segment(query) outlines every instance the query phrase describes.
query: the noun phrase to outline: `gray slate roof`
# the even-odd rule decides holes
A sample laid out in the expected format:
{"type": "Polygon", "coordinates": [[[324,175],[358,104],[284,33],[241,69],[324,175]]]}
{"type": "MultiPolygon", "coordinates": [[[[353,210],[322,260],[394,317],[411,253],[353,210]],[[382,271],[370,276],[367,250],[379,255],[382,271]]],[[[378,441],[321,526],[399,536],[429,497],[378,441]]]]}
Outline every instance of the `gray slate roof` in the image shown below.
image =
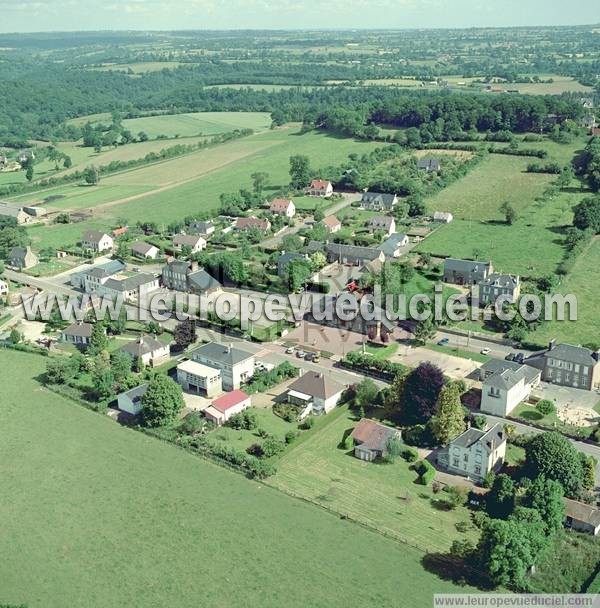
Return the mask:
{"type": "Polygon", "coordinates": [[[246,351],[223,344],[211,342],[201,346],[194,350],[191,354],[192,359],[201,356],[212,362],[219,364],[235,365],[248,359],[255,356],[246,351]]]}
{"type": "Polygon", "coordinates": [[[429,171],[439,171],[441,167],[440,160],[433,158],[420,158],[416,166],[420,169],[425,169],[429,171]]]}
{"type": "Polygon", "coordinates": [[[451,442],[451,446],[456,446],[464,448],[468,448],[477,443],[484,443],[488,444],[489,449],[492,450],[502,444],[506,439],[503,429],[501,424],[498,423],[488,430],[484,431],[472,427],[468,429],[451,442]]]}
{"type": "Polygon", "coordinates": [[[327,374],[320,372],[308,371],[289,386],[289,390],[295,391],[309,395],[314,398],[323,399],[327,399],[343,391],[345,387],[336,381],[327,374]]]}
{"type": "Polygon", "coordinates": [[[383,252],[386,256],[393,256],[398,248],[400,243],[406,239],[407,235],[403,233],[394,233],[389,237],[380,245],[378,249],[383,252]]]}
{"type": "Polygon", "coordinates": [[[145,242],[141,241],[136,241],[131,247],[133,252],[138,253],[142,255],[147,255],[155,246],[145,242]]]}
{"type": "Polygon", "coordinates": [[[489,286],[495,286],[505,288],[510,287],[514,288],[518,286],[520,281],[519,276],[507,274],[497,273],[491,273],[483,282],[484,285],[489,286]]]}
{"type": "Polygon", "coordinates": [[[201,269],[190,273],[188,277],[189,282],[197,289],[201,291],[205,291],[211,289],[216,289],[222,286],[221,284],[205,270],[201,269]]]}
{"type": "Polygon", "coordinates": [[[64,335],[77,336],[82,337],[91,338],[93,331],[93,324],[87,323],[80,323],[76,322],[78,323],[74,323],[63,330],[64,335]]]}
{"type": "Polygon", "coordinates": [[[136,358],[156,351],[165,347],[165,345],[151,336],[145,335],[124,345],[120,350],[129,354],[136,358]]]}
{"type": "Polygon", "coordinates": [[[107,233],[102,231],[94,230],[88,230],[83,233],[82,237],[82,241],[99,243],[102,239],[107,233]]]}
{"type": "Polygon", "coordinates": [[[397,195],[391,194],[372,192],[366,192],[362,194],[361,203],[371,205],[375,204],[390,208],[392,208],[397,195]]]}
{"type": "Polygon", "coordinates": [[[146,273],[137,273],[123,279],[109,278],[104,285],[106,288],[121,292],[130,291],[137,289],[143,285],[153,282],[156,278],[154,276],[146,273]]]}
{"type": "Polygon", "coordinates": [[[325,247],[328,253],[337,257],[342,257],[346,256],[370,260],[375,260],[380,256],[381,252],[380,250],[375,248],[334,243],[328,243],[325,247]]]}
{"type": "Polygon", "coordinates": [[[445,270],[449,270],[459,272],[474,272],[479,270],[482,268],[489,268],[491,262],[474,261],[470,260],[466,260],[451,258],[447,258],[444,263],[445,270]]]}
{"type": "Polygon", "coordinates": [[[513,361],[508,361],[500,359],[491,359],[482,365],[480,369],[486,373],[487,377],[485,381],[486,385],[494,377],[498,377],[502,372],[507,371],[512,373],[507,375],[504,380],[493,380],[491,385],[500,388],[505,388],[508,386],[513,386],[518,382],[520,377],[524,378],[527,384],[533,382],[536,377],[540,375],[540,370],[529,365],[523,364],[513,361]],[[503,386],[502,381],[510,383],[503,386]]]}

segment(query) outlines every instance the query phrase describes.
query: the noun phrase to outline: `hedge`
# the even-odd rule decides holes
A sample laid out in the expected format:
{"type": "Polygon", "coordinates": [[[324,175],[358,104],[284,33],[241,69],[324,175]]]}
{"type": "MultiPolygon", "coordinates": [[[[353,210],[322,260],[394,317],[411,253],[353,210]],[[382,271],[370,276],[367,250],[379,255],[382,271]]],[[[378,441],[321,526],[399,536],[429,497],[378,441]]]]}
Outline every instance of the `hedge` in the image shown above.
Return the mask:
{"type": "Polygon", "coordinates": [[[414,470],[418,473],[419,477],[418,482],[423,485],[429,485],[433,481],[436,472],[434,467],[426,460],[421,460],[413,466],[414,470]]]}

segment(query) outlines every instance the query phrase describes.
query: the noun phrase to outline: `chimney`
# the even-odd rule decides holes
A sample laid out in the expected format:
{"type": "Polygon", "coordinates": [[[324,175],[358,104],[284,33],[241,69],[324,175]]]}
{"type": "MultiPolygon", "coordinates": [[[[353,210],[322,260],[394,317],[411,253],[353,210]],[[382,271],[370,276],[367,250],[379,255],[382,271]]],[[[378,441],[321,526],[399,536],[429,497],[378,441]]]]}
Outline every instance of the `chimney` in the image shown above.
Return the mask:
{"type": "Polygon", "coordinates": [[[191,264],[191,270],[192,272],[196,272],[197,271],[199,266],[197,261],[192,261],[191,264]]]}
{"type": "Polygon", "coordinates": [[[232,349],[232,345],[230,342],[226,347],[226,353],[229,354],[230,354],[232,349]]]}
{"type": "Polygon", "coordinates": [[[596,362],[600,361],[600,350],[596,350],[593,354],[592,352],[592,357],[596,362]]]}
{"type": "Polygon", "coordinates": [[[555,348],[556,344],[556,339],[551,339],[548,346],[548,351],[552,351],[555,348]]]}

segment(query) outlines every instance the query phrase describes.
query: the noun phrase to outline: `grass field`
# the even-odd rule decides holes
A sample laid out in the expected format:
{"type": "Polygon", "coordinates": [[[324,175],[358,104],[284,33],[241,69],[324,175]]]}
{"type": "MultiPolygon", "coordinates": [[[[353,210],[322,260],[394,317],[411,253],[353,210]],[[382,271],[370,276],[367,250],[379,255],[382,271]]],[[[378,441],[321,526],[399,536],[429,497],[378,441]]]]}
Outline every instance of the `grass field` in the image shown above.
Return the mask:
{"type": "MultiPolygon", "coordinates": [[[[16,604],[26,603],[30,608],[74,606],[130,607],[167,606],[178,608],[205,606],[231,608],[239,606],[346,607],[348,596],[365,606],[396,607],[400,596],[411,596],[411,606],[430,607],[433,593],[460,590],[421,568],[421,552],[383,537],[165,444],[127,429],[41,388],[33,378],[43,371],[45,358],[12,351],[0,351],[0,367],[3,371],[3,389],[0,395],[0,468],[2,475],[0,549],[5,558],[0,565],[1,601],[16,604]]],[[[378,492],[395,513],[398,509],[398,480],[392,476],[378,492]]],[[[414,528],[440,528],[447,515],[431,511],[437,520],[411,521],[414,528]]],[[[385,468],[373,468],[381,482],[385,468]]],[[[390,519],[407,519],[390,512],[390,519]]],[[[306,454],[309,442],[298,447],[306,454]]]]}
{"type": "Polygon", "coordinates": [[[434,495],[430,487],[421,486],[415,482],[417,476],[401,458],[394,464],[367,463],[355,458],[351,453],[338,447],[346,430],[354,428],[357,421],[344,407],[328,415],[336,418],[331,423],[283,456],[278,466],[279,472],[269,480],[270,484],[306,498],[327,508],[356,519],[395,537],[400,538],[431,551],[447,551],[453,540],[460,538],[475,538],[474,530],[459,534],[456,528],[457,522],[469,522],[467,510],[463,507],[450,511],[443,508],[439,503],[444,494],[434,495]]]}
{"type": "Polygon", "coordinates": [[[577,298],[577,305],[578,313],[576,321],[553,321],[544,324],[528,338],[541,345],[546,345],[550,339],[556,338],[559,342],[565,342],[573,344],[581,344],[600,341],[600,316],[598,312],[598,304],[600,300],[600,286],[596,279],[600,265],[600,240],[596,239],[592,244],[589,249],[580,255],[571,272],[564,280],[558,291],[563,294],[574,294],[577,298]]]}
{"type": "Polygon", "coordinates": [[[125,64],[106,64],[102,66],[88,68],[92,70],[105,71],[118,71],[127,72],[130,70],[135,74],[140,74],[150,72],[160,71],[166,69],[174,69],[182,65],[191,65],[188,63],[184,63],[173,61],[169,61],[165,62],[144,62],[125,64]]]}
{"type": "Polygon", "coordinates": [[[283,187],[289,182],[289,157],[295,153],[307,154],[315,168],[342,161],[352,152],[367,152],[378,146],[376,142],[360,142],[349,139],[340,139],[320,133],[299,134],[295,128],[270,131],[160,163],[120,173],[102,179],[99,185],[91,189],[70,185],[38,192],[29,201],[41,201],[49,195],[63,195],[71,200],[59,199],[50,206],[66,209],[94,208],[93,219],[79,223],[74,232],[74,225],[52,225],[34,233],[40,238],[35,244],[67,245],[75,243],[79,235],[93,223],[95,227],[110,228],[119,217],[134,222],[140,218],[165,224],[198,211],[218,209],[220,193],[251,187],[251,174],[256,171],[266,171],[269,175],[267,193],[283,187]],[[127,200],[132,196],[138,196],[133,200],[127,200]]]}

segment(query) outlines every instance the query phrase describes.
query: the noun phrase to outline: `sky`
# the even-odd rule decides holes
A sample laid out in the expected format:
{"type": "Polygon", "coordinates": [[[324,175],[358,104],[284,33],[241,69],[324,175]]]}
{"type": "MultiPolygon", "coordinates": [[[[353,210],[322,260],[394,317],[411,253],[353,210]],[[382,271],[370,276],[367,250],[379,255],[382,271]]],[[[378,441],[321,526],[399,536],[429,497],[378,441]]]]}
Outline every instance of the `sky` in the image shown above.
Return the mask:
{"type": "Polygon", "coordinates": [[[600,2],[596,0],[480,0],[202,0],[0,0],[0,32],[72,31],[95,30],[250,29],[408,28],[433,28],[486,26],[566,25],[600,23],[600,2]]]}

